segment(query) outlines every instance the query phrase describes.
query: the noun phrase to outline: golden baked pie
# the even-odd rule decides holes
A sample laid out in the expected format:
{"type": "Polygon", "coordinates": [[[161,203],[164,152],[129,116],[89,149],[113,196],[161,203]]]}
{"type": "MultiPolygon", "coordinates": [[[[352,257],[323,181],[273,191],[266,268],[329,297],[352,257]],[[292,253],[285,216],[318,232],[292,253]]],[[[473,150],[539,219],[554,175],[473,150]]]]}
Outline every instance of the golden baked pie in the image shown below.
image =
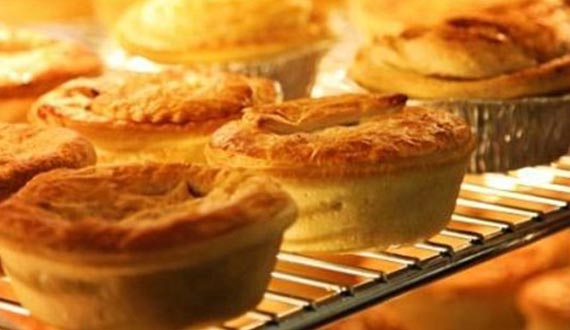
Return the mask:
{"type": "Polygon", "coordinates": [[[388,313],[398,318],[407,329],[420,330],[516,330],[525,329],[525,322],[520,310],[516,304],[516,296],[525,283],[540,274],[561,267],[570,265],[570,231],[564,232],[465,271],[416,290],[390,301],[371,313],[388,313]]]}
{"type": "Polygon", "coordinates": [[[570,93],[570,8],[557,0],[547,0],[535,1],[529,0],[490,8],[473,14],[453,17],[433,26],[411,27],[397,36],[377,37],[373,43],[363,48],[358,55],[350,71],[352,78],[365,87],[373,91],[401,92],[417,98],[436,99],[456,98],[465,99],[511,99],[536,96],[570,93]]]}
{"type": "MultiPolygon", "coordinates": [[[[526,283],[519,296],[518,303],[524,315],[527,322],[527,330],[566,330],[570,329],[570,266],[562,269],[549,272],[531,280],[526,283]]],[[[570,259],[570,250],[566,250],[566,257],[570,259]]]]}
{"type": "Polygon", "coordinates": [[[304,46],[309,42],[322,39],[325,28],[312,21],[312,0],[284,0],[276,2],[272,0],[223,0],[215,2],[204,0],[151,0],[128,11],[118,27],[118,36],[120,44],[131,52],[162,63],[188,63],[208,61],[213,62],[238,60],[262,57],[304,46]]]}
{"type": "Polygon", "coordinates": [[[304,99],[248,109],[241,121],[231,122],[215,132],[206,150],[207,160],[213,164],[257,170],[277,178],[292,195],[300,207],[300,219],[286,234],[284,248],[293,251],[344,251],[373,248],[382,249],[394,244],[412,243],[436,233],[444,227],[450,218],[469,157],[474,148],[474,141],[469,126],[460,118],[446,112],[415,107],[406,107],[406,97],[402,95],[345,95],[319,99],[304,99]]]}
{"type": "Polygon", "coordinates": [[[405,30],[409,25],[432,25],[442,21],[452,16],[467,14],[492,6],[504,4],[511,4],[526,0],[432,0],[428,1],[422,0],[350,0],[350,16],[354,24],[366,35],[371,38],[378,36],[399,34],[405,30]]]}
{"type": "Polygon", "coordinates": [[[222,70],[267,77],[279,81],[283,86],[285,97],[292,98],[307,95],[313,82],[317,65],[325,49],[330,42],[331,34],[325,22],[314,14],[312,0],[220,0],[216,1],[202,0],[150,0],[131,7],[117,24],[117,38],[120,45],[130,54],[141,56],[157,63],[170,64],[181,64],[214,71],[222,70]]]}
{"type": "Polygon", "coordinates": [[[95,54],[83,46],[70,41],[56,40],[33,32],[15,29],[0,25],[0,121],[9,122],[25,121],[26,113],[33,102],[42,94],[68,80],[81,76],[90,76],[99,74],[101,70],[101,63],[95,54]]]}
{"type": "Polygon", "coordinates": [[[93,165],[96,160],[94,148],[87,140],[74,132],[63,128],[37,128],[24,124],[14,124],[0,123],[0,202],[17,191],[31,179],[38,174],[60,168],[78,168],[93,165]]]}
{"type": "Polygon", "coordinates": [[[98,78],[73,80],[63,85],[42,97],[34,106],[29,116],[29,121],[36,124],[69,127],[83,134],[95,144],[101,162],[112,163],[139,161],[182,162],[199,161],[203,159],[203,148],[212,132],[226,122],[241,117],[243,108],[279,101],[279,86],[272,81],[233,74],[205,74],[181,70],[173,70],[157,73],[112,72],[98,78]]]}
{"type": "Polygon", "coordinates": [[[284,231],[296,218],[296,207],[290,197],[273,181],[243,172],[214,169],[193,165],[169,164],[148,164],[55,171],[35,177],[18,193],[0,205],[0,253],[5,271],[9,275],[17,297],[33,316],[61,329],[120,329],[171,330],[188,326],[198,328],[236,316],[255,306],[261,298],[268,282],[284,231]]]}

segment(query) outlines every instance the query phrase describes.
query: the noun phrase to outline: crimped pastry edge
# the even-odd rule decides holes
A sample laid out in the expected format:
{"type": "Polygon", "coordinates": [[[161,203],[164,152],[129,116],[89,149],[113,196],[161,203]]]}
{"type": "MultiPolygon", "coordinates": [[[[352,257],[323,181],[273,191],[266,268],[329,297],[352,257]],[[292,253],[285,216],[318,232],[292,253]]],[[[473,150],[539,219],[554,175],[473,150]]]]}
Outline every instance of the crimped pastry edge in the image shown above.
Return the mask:
{"type": "Polygon", "coordinates": [[[265,161],[250,157],[234,154],[230,155],[225,151],[215,151],[208,145],[205,150],[206,157],[209,163],[213,165],[233,164],[237,158],[238,160],[239,168],[253,169],[260,172],[290,178],[322,178],[343,176],[344,177],[360,177],[381,174],[392,174],[413,171],[419,169],[427,169],[434,168],[449,164],[465,162],[471,155],[476,146],[476,142],[474,138],[464,145],[462,150],[454,152],[444,156],[440,154],[432,155],[428,157],[419,157],[404,161],[386,163],[370,164],[362,164],[354,163],[343,166],[308,166],[304,164],[300,164],[294,167],[275,166],[265,161]]]}
{"type": "MultiPolygon", "coordinates": [[[[12,248],[32,251],[36,254],[50,256],[58,258],[82,261],[88,260],[101,261],[144,259],[153,254],[164,255],[180,254],[211,239],[230,234],[241,228],[254,227],[266,227],[265,223],[282,230],[291,224],[295,219],[297,210],[289,195],[279,188],[278,184],[246,171],[217,169],[199,165],[185,164],[150,164],[94,167],[75,171],[69,170],[60,170],[40,175],[31,181],[24,189],[1,205],[4,215],[0,220],[5,224],[4,231],[0,236],[0,244],[12,248]],[[198,172],[193,179],[191,173],[180,173],[186,175],[179,180],[193,180],[203,185],[218,183],[228,184],[239,176],[249,180],[249,184],[240,183],[243,187],[242,196],[230,204],[226,201],[215,201],[206,197],[195,206],[189,217],[164,218],[163,222],[148,224],[136,224],[126,225],[109,222],[102,218],[87,219],[77,225],[60,219],[61,215],[55,213],[49,216],[37,206],[27,202],[26,195],[32,189],[57,178],[79,174],[100,171],[120,171],[114,175],[129,176],[130,170],[154,170],[163,171],[169,168],[198,172]],[[213,232],[196,232],[191,240],[164,240],[170,236],[177,236],[185,226],[207,226],[204,221],[220,221],[234,216],[234,226],[238,220],[238,226],[213,227],[213,232]],[[22,237],[34,237],[32,244],[22,242],[22,237]],[[244,209],[249,202],[257,205],[258,210],[250,210],[251,205],[244,209]],[[7,213],[10,208],[24,211],[7,213]],[[124,239],[133,242],[123,244],[124,239]],[[235,218],[238,213],[244,218],[235,218]],[[266,208],[265,212],[260,212],[260,208],[266,208]],[[49,239],[42,241],[42,236],[49,239]],[[7,228],[13,229],[6,233],[7,228]]],[[[58,191],[56,186],[47,190],[58,191]]],[[[38,196],[32,197],[37,200],[38,196]]]]}
{"type": "Polygon", "coordinates": [[[348,72],[349,76],[361,86],[371,91],[384,92],[394,92],[407,93],[411,98],[435,99],[458,98],[463,99],[467,98],[493,100],[501,99],[505,100],[537,96],[554,95],[570,91],[570,79],[564,78],[570,75],[570,54],[528,69],[487,79],[471,80],[453,80],[422,75],[409,71],[392,67],[388,65],[373,64],[367,53],[366,48],[360,50],[360,51],[348,72]],[[394,74],[401,74],[402,78],[398,84],[400,88],[394,87],[394,74]],[[425,91],[421,91],[421,85],[427,86],[431,89],[425,91]],[[553,80],[554,84],[545,86],[553,80]],[[410,86],[405,86],[406,80],[410,86]]]}
{"type": "Polygon", "coordinates": [[[249,168],[285,175],[316,176],[341,174],[353,175],[394,172],[407,169],[422,168],[465,160],[475,148],[475,139],[466,123],[458,117],[416,107],[405,107],[406,96],[398,94],[389,95],[373,94],[348,94],[329,98],[299,100],[275,105],[249,109],[240,121],[230,122],[215,132],[205,151],[206,157],[212,164],[249,168]],[[430,123],[430,130],[420,131],[426,135],[421,141],[407,139],[409,132],[399,133],[400,141],[386,140],[384,135],[375,135],[374,127],[379,129],[387,125],[418,130],[422,120],[430,123]],[[344,148],[338,152],[329,145],[323,152],[321,145],[330,139],[344,148]],[[268,146],[277,147],[286,155],[276,155],[267,152],[268,146]],[[347,127],[358,117],[358,126],[364,120],[362,129],[347,127]],[[302,158],[294,151],[301,147],[304,155],[310,153],[310,158],[302,158]],[[373,157],[369,155],[364,156],[363,151],[368,149],[375,153],[373,157]],[[422,153],[424,148],[434,148],[430,152],[422,153]],[[378,116],[378,121],[365,119],[378,116]],[[413,118],[415,122],[409,123],[406,118],[413,118]],[[418,143],[425,143],[425,147],[419,148],[418,143]],[[444,134],[436,139],[436,134],[444,134]],[[393,123],[390,118],[396,118],[393,123]]]}

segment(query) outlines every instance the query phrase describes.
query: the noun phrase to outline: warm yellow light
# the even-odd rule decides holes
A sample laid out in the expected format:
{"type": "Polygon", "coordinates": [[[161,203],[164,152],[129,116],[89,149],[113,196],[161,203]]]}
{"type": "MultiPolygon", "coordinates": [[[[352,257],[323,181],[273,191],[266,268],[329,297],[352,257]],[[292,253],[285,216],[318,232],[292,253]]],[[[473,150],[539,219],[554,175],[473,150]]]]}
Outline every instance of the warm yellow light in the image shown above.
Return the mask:
{"type": "Polygon", "coordinates": [[[555,179],[554,173],[546,169],[540,168],[524,168],[515,172],[515,175],[519,178],[521,182],[533,185],[540,185],[553,183],[555,179]]]}
{"type": "Polygon", "coordinates": [[[511,178],[508,177],[503,175],[492,174],[488,174],[484,176],[485,186],[501,190],[515,190],[517,186],[517,185],[516,181],[511,178]]]}
{"type": "Polygon", "coordinates": [[[113,69],[124,70],[138,72],[156,72],[160,71],[160,67],[156,64],[144,58],[136,56],[131,56],[127,54],[123,51],[116,47],[110,47],[107,49],[102,51],[107,66],[113,69]]]}

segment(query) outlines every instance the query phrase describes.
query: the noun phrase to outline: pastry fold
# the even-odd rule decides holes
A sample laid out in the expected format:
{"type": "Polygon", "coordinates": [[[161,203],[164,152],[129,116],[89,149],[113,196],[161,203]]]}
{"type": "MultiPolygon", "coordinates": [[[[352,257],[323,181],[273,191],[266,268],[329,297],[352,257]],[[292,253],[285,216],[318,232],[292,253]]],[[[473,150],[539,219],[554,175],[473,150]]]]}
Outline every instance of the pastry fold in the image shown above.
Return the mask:
{"type": "Polygon", "coordinates": [[[72,131],[61,128],[37,128],[24,124],[0,124],[0,201],[19,190],[27,182],[38,174],[60,168],[79,168],[92,165],[96,162],[95,150],[89,141],[72,131]]]}
{"type": "Polygon", "coordinates": [[[211,169],[193,165],[161,164],[149,165],[106,166],[89,168],[77,171],[69,170],[54,171],[34,178],[25,188],[2,205],[2,229],[0,236],[5,240],[17,244],[26,239],[34,241],[34,249],[44,249],[64,253],[84,252],[93,255],[109,253],[154,251],[172,248],[187,244],[194,244],[221,236],[240,228],[252,225],[286,211],[293,214],[295,209],[287,194],[280,190],[279,186],[262,178],[247,173],[211,169]]]}
{"type": "Polygon", "coordinates": [[[204,0],[152,0],[130,9],[118,24],[117,31],[118,40],[127,51],[144,56],[157,62],[168,63],[220,62],[260,58],[266,56],[304,46],[320,39],[327,33],[323,25],[314,20],[312,0],[284,0],[280,1],[264,0],[224,0],[215,2],[204,0]]]}
{"type": "Polygon", "coordinates": [[[209,74],[178,70],[157,73],[112,72],[98,78],[71,81],[45,95],[35,104],[28,117],[30,122],[40,125],[69,127],[81,133],[94,142],[103,162],[110,163],[134,161],[198,161],[203,159],[202,148],[211,133],[226,122],[241,117],[244,107],[276,102],[281,96],[276,82],[259,78],[250,78],[235,74],[215,73],[209,74]]]}
{"type": "Polygon", "coordinates": [[[462,119],[446,112],[406,106],[406,97],[402,95],[347,95],[318,99],[307,99],[248,109],[241,120],[229,123],[215,132],[206,150],[207,160],[212,164],[257,170],[279,180],[296,201],[300,209],[299,221],[287,231],[283,248],[290,251],[331,252],[386,248],[391,245],[413,243],[436,233],[446,225],[450,218],[469,157],[474,148],[474,140],[469,127],[462,119]],[[408,207],[408,203],[414,203],[413,208],[408,207]]]}
{"type": "Polygon", "coordinates": [[[215,133],[209,145],[208,155],[214,162],[228,162],[238,166],[287,172],[301,170],[305,173],[323,173],[338,172],[356,174],[360,173],[397,171],[412,167],[426,167],[462,158],[472,150],[473,144],[470,129],[462,119],[442,111],[435,111],[417,107],[405,107],[406,97],[400,94],[386,95],[371,94],[365,95],[354,94],[318,99],[306,99],[246,109],[242,120],[229,123],[215,133]]]}
{"type": "Polygon", "coordinates": [[[431,25],[454,15],[471,13],[482,8],[508,3],[520,2],[525,0],[436,0],[432,1],[418,0],[395,1],[385,0],[351,0],[349,3],[350,14],[352,21],[366,36],[371,37],[390,34],[391,35],[400,33],[410,25],[431,25]]]}
{"type": "Polygon", "coordinates": [[[360,50],[350,71],[352,78],[370,90],[403,92],[417,98],[453,98],[508,99],[566,93],[570,88],[570,9],[558,0],[526,1],[489,8],[473,14],[453,17],[432,26],[410,27],[399,35],[378,37],[369,45],[360,50]]]}

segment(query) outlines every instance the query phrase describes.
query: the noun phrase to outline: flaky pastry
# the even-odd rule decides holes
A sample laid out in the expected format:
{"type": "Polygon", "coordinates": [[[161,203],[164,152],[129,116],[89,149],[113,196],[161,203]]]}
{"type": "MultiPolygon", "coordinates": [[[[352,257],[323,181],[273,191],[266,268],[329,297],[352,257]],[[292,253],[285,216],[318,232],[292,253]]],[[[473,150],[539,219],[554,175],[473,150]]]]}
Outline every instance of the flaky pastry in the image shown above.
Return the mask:
{"type": "Polygon", "coordinates": [[[0,121],[9,122],[25,121],[27,111],[33,102],[42,94],[68,80],[81,76],[90,76],[99,74],[101,70],[101,63],[95,54],[81,45],[68,41],[55,40],[33,32],[18,30],[0,25],[0,121]]]}
{"type": "Polygon", "coordinates": [[[117,30],[117,37],[122,46],[128,51],[162,63],[184,63],[232,61],[264,57],[295,48],[303,47],[315,41],[323,39],[328,33],[324,26],[313,20],[312,0],[219,0],[214,2],[205,0],[152,0],[130,9],[119,23],[117,30]]]}
{"type": "Polygon", "coordinates": [[[229,123],[216,132],[206,150],[207,160],[213,164],[253,169],[267,173],[279,179],[297,201],[301,211],[300,220],[286,234],[285,248],[291,250],[322,251],[341,251],[369,248],[382,248],[394,244],[410,243],[435,233],[446,224],[452,211],[468,158],[474,147],[474,141],[469,127],[462,119],[445,112],[405,106],[406,97],[402,95],[372,95],[346,95],[320,99],[306,99],[247,109],[242,120],[229,123]],[[414,200],[415,208],[404,206],[414,200]]]}
{"type": "Polygon", "coordinates": [[[17,296],[34,316],[62,329],[178,329],[186,326],[199,327],[239,315],[259,302],[266,287],[284,231],[295,220],[296,208],[290,197],[274,182],[248,173],[177,164],[164,165],[148,164],[55,171],[36,177],[23,189],[0,206],[0,254],[17,296]],[[217,301],[214,306],[204,301],[217,301]]]}
{"type": "Polygon", "coordinates": [[[34,106],[29,116],[29,121],[36,124],[68,127],[80,132],[94,143],[102,162],[109,163],[136,161],[199,161],[203,159],[202,150],[212,132],[223,124],[233,119],[240,118],[245,107],[276,102],[280,98],[278,85],[272,81],[233,74],[205,74],[181,70],[174,70],[157,73],[112,72],[98,78],[74,80],[63,85],[42,97],[34,106]]]}
{"type": "Polygon", "coordinates": [[[93,165],[96,160],[94,148],[87,140],[74,132],[63,128],[37,128],[24,124],[0,124],[0,200],[5,199],[17,191],[31,179],[38,174],[60,168],[78,168],[93,165]]]}
{"type": "Polygon", "coordinates": [[[441,98],[504,99],[561,94],[570,91],[570,9],[558,0],[529,1],[488,8],[469,15],[453,17],[433,26],[411,27],[397,36],[377,37],[373,43],[361,49],[350,71],[350,75],[363,86],[375,91],[402,92],[418,98],[436,99],[441,98]]]}
{"type": "Polygon", "coordinates": [[[116,37],[129,59],[130,55],[147,58],[155,65],[182,65],[213,72],[235,72],[251,76],[259,76],[276,80],[282,85],[285,98],[290,99],[309,96],[316,76],[318,64],[331,43],[332,35],[327,25],[327,19],[314,13],[312,0],[215,0],[150,0],[131,7],[118,23],[116,37]]]}
{"type": "Polygon", "coordinates": [[[367,36],[372,38],[376,36],[393,35],[401,33],[410,25],[433,25],[455,15],[469,14],[487,7],[510,3],[520,2],[526,0],[432,0],[428,1],[422,0],[403,0],[399,1],[387,0],[349,0],[350,17],[355,25],[367,36]]]}

